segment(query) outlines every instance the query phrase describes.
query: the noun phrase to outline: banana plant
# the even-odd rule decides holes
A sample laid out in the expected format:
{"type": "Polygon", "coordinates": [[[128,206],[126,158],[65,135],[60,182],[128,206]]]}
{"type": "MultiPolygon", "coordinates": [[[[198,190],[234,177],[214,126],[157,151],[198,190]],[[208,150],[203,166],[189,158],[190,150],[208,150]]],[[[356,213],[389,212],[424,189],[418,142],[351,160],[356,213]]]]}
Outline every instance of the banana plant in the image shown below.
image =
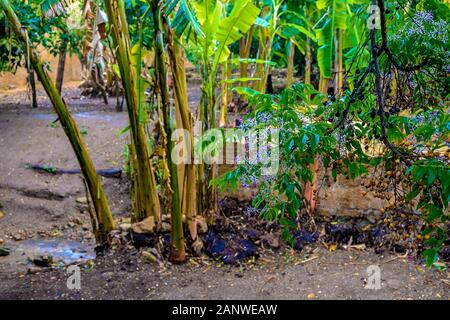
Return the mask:
{"type": "MultiPolygon", "coordinates": [[[[165,23],[165,28],[167,36],[167,48],[173,81],[176,122],[177,129],[183,129],[183,136],[184,150],[193,150],[194,135],[193,124],[193,117],[189,110],[187,91],[184,52],[181,45],[181,39],[174,39],[169,26],[165,23]]],[[[197,223],[196,192],[191,192],[195,190],[196,172],[197,169],[193,162],[193,156],[192,152],[188,152],[185,157],[190,160],[187,164],[178,164],[178,178],[180,205],[181,212],[186,218],[186,222],[192,240],[197,240],[197,223]]],[[[182,237],[182,221],[174,219],[178,224],[176,229],[172,229],[173,246],[175,247],[180,244],[174,242],[182,237]]]]}
{"type": "MultiPolygon", "coordinates": [[[[245,60],[249,59],[250,55],[251,46],[253,38],[253,34],[255,29],[255,26],[251,26],[249,30],[246,35],[241,38],[239,44],[239,58],[243,60],[239,61],[240,65],[240,76],[243,80],[244,79],[248,78],[248,62],[245,60]]],[[[242,80],[241,85],[241,86],[245,86],[247,82],[243,81],[242,80]]]]}
{"type": "Polygon", "coordinates": [[[279,37],[286,40],[287,46],[287,68],[286,87],[289,87],[293,83],[294,67],[294,59],[295,51],[298,50],[301,54],[307,56],[310,52],[311,40],[315,42],[315,36],[312,29],[312,25],[307,17],[307,6],[309,5],[308,1],[300,0],[292,0],[286,1],[283,12],[280,15],[280,31],[277,33],[279,37]]]}
{"type": "Polygon", "coordinates": [[[219,127],[222,128],[226,126],[227,121],[227,117],[228,105],[231,100],[231,84],[240,80],[241,84],[245,84],[245,83],[248,78],[244,78],[234,79],[232,77],[232,71],[233,67],[231,62],[227,62],[222,65],[222,76],[221,99],[220,110],[219,123],[219,127]]]}
{"type": "MultiPolygon", "coordinates": [[[[278,25],[279,18],[281,7],[283,0],[269,0],[267,4],[264,0],[264,5],[261,11],[261,19],[267,22],[265,26],[259,26],[257,36],[258,34],[258,47],[257,60],[262,61],[271,61],[272,46],[278,25]]],[[[260,79],[255,81],[254,80],[253,88],[258,91],[265,92],[266,84],[270,66],[265,63],[260,63],[256,65],[254,77],[260,79]]]]}
{"type": "MultiPolygon", "coordinates": [[[[305,35],[311,39],[315,40],[315,36],[312,30],[310,24],[297,9],[290,10],[289,3],[282,0],[267,0],[263,2],[264,6],[262,10],[260,19],[266,23],[258,25],[258,32],[259,45],[257,57],[257,61],[262,61],[271,62],[273,53],[272,47],[276,36],[283,38],[290,42],[291,64],[293,63],[293,51],[295,47],[304,53],[305,44],[302,35],[305,35]]],[[[261,79],[254,82],[254,89],[265,93],[266,86],[271,64],[269,63],[258,63],[253,77],[261,79]]],[[[290,69],[294,70],[292,64],[290,69]]]]}
{"type": "MultiPolygon", "coordinates": [[[[185,248],[183,227],[182,214],[182,193],[180,189],[179,168],[171,155],[175,144],[172,138],[173,129],[171,118],[171,110],[170,97],[167,79],[167,64],[166,43],[164,40],[163,32],[164,28],[168,37],[170,32],[164,21],[164,17],[160,2],[156,0],[149,1],[153,19],[153,39],[155,47],[155,75],[156,83],[159,88],[163,122],[165,138],[166,160],[170,176],[168,182],[169,186],[166,190],[170,205],[171,221],[171,239],[172,245],[170,259],[173,262],[184,262],[185,258],[185,248]]],[[[178,91],[181,83],[175,79],[176,90],[178,91]]],[[[177,103],[179,108],[181,102],[177,93],[177,103]]],[[[175,67],[173,69],[174,74],[178,71],[175,67]]],[[[169,45],[174,44],[169,39],[169,45]]],[[[176,56],[173,53],[171,60],[176,56]]],[[[173,60],[171,64],[173,67],[173,60]]]]}
{"type": "Polygon", "coordinates": [[[317,54],[317,58],[321,79],[319,87],[320,91],[326,93],[329,81],[333,78],[333,63],[336,77],[334,83],[335,92],[339,91],[343,88],[344,65],[344,51],[346,48],[355,49],[362,40],[362,30],[366,29],[361,25],[362,21],[355,18],[351,7],[355,5],[360,9],[368,2],[364,0],[317,0],[317,9],[321,11],[322,15],[315,27],[318,45],[317,54]],[[350,28],[352,32],[347,32],[350,28]]]}
{"type": "MultiPolygon", "coordinates": [[[[231,10],[227,13],[222,2],[217,0],[171,0],[166,7],[171,10],[178,6],[177,11],[171,25],[171,27],[178,37],[184,35],[198,47],[200,53],[202,86],[201,87],[202,93],[199,114],[199,119],[202,123],[204,131],[215,128],[217,124],[216,118],[217,106],[216,91],[218,87],[217,75],[221,65],[226,62],[230,55],[229,45],[238,41],[246,34],[253,25],[261,11],[249,0],[237,0],[233,2],[231,10]]],[[[217,212],[217,187],[208,188],[208,182],[217,175],[217,164],[205,166],[202,161],[198,168],[198,180],[197,184],[198,192],[198,212],[217,212]]]]}
{"type": "Polygon", "coordinates": [[[114,1],[108,0],[104,0],[105,8],[107,14],[115,50],[113,52],[117,61],[119,71],[125,93],[126,100],[130,125],[131,147],[131,160],[133,168],[133,193],[134,197],[133,202],[133,213],[132,220],[139,221],[149,216],[153,216],[156,222],[160,222],[161,209],[157,189],[154,170],[150,157],[147,143],[148,139],[145,129],[145,123],[140,116],[140,100],[141,94],[138,90],[139,86],[139,79],[132,62],[132,54],[127,21],[124,4],[123,0],[114,1]]]}
{"type": "Polygon", "coordinates": [[[0,6],[9,22],[15,35],[21,42],[37,75],[49,98],[52,103],[64,130],[72,146],[81,168],[85,181],[86,188],[90,194],[90,199],[89,204],[92,202],[95,212],[89,211],[94,234],[99,245],[106,245],[108,241],[108,233],[115,228],[114,223],[107,200],[105,196],[101,182],[96,172],[93,162],[83,141],[79,130],[76,123],[68,110],[66,103],[59,93],[54,83],[49,75],[39,54],[30,41],[28,34],[27,29],[23,28],[9,1],[7,0],[0,0],[0,6]]]}
{"type": "MultiPolygon", "coordinates": [[[[292,0],[288,2],[288,4],[292,11],[297,11],[299,7],[300,9],[299,13],[304,21],[308,23],[308,27],[312,30],[315,36],[313,28],[311,25],[311,21],[315,21],[316,16],[318,11],[315,0],[292,0]]],[[[311,84],[312,63],[313,61],[312,54],[313,48],[313,44],[317,40],[305,34],[304,47],[305,64],[304,67],[304,77],[303,82],[306,84],[311,84]]],[[[300,52],[302,52],[301,48],[299,48],[300,52]]]]}

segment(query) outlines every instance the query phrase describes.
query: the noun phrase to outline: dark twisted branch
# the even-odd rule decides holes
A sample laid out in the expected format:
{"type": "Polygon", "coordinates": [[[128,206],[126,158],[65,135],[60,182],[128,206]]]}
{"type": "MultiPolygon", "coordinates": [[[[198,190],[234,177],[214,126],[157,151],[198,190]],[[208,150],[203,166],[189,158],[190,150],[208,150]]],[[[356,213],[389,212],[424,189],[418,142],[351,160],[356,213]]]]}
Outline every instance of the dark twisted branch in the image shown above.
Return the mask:
{"type": "Polygon", "coordinates": [[[346,112],[343,113],[343,115],[339,121],[332,129],[331,132],[333,132],[344,124],[347,118],[349,112],[350,106],[354,101],[355,96],[360,90],[363,83],[366,78],[370,73],[373,66],[373,61],[371,61],[364,71],[360,78],[358,80],[354,88],[351,93],[345,109],[346,112]]]}
{"type": "Polygon", "coordinates": [[[373,5],[377,4],[380,9],[380,18],[382,43],[379,47],[376,42],[376,34],[375,29],[372,29],[370,33],[372,60],[369,64],[360,78],[351,94],[344,113],[339,121],[329,132],[333,132],[344,124],[347,118],[350,105],[353,101],[355,95],[359,90],[367,76],[373,71],[375,76],[375,88],[377,99],[378,112],[377,113],[380,118],[381,132],[381,140],[385,146],[389,149],[398,157],[402,159],[405,163],[409,164],[408,154],[401,151],[388,140],[386,126],[386,120],[384,110],[384,97],[381,82],[381,74],[378,59],[379,56],[384,52],[393,66],[397,69],[404,72],[411,72],[416,71],[423,67],[428,62],[425,60],[417,66],[400,66],[394,58],[388,46],[386,22],[384,0],[372,0],[373,5]]]}
{"type": "Polygon", "coordinates": [[[377,0],[377,4],[380,10],[380,19],[381,29],[382,43],[380,48],[377,53],[378,57],[383,51],[387,56],[390,62],[399,70],[405,72],[412,72],[420,69],[424,67],[428,62],[427,58],[417,65],[409,66],[403,66],[398,63],[395,59],[392,53],[389,48],[388,44],[387,33],[386,22],[385,9],[384,0],[377,0]]]}
{"type": "MultiPolygon", "coordinates": [[[[401,151],[389,141],[388,136],[387,138],[386,122],[384,110],[384,96],[382,87],[381,82],[381,74],[378,59],[379,53],[375,35],[375,28],[373,28],[370,33],[371,47],[372,59],[375,78],[375,87],[378,110],[377,113],[380,119],[381,131],[381,140],[385,145],[389,149],[398,157],[403,160],[406,164],[410,164],[407,154],[401,151]]],[[[383,7],[379,7],[382,11],[381,15],[384,16],[384,5],[383,0],[377,0],[380,6],[380,1],[383,7]]],[[[386,34],[382,32],[382,37],[386,38],[386,34]]],[[[386,21],[382,19],[382,24],[386,21]]],[[[373,0],[372,2],[373,4],[376,0],[373,0]]],[[[384,31],[386,30],[384,24],[384,31]]]]}

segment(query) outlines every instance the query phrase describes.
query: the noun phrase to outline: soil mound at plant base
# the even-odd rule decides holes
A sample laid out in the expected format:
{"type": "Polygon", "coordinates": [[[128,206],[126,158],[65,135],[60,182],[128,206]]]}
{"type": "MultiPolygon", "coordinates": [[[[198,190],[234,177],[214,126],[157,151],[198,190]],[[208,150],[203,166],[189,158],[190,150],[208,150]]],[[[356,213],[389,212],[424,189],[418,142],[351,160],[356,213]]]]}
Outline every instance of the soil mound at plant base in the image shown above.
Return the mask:
{"type": "Polygon", "coordinates": [[[219,258],[226,264],[235,264],[244,261],[244,259],[251,257],[258,257],[257,248],[253,242],[246,239],[242,239],[230,238],[226,240],[222,238],[220,238],[216,231],[211,229],[208,233],[205,238],[206,246],[206,251],[211,257],[215,258],[219,258]]]}
{"type": "MultiPolygon", "coordinates": [[[[187,236],[187,252],[189,256],[198,256],[204,254],[213,259],[228,265],[238,265],[252,259],[258,259],[267,249],[276,250],[289,247],[296,251],[311,252],[319,245],[324,245],[331,251],[341,248],[345,249],[352,248],[363,250],[370,249],[379,254],[388,251],[402,254],[408,252],[414,256],[424,248],[420,234],[423,230],[423,224],[419,218],[413,215],[407,216],[399,212],[387,212],[375,219],[364,217],[317,216],[299,216],[296,227],[288,232],[277,222],[270,222],[263,220],[258,209],[253,208],[248,201],[241,201],[236,198],[226,197],[219,202],[220,213],[216,216],[214,224],[208,228],[208,233],[200,235],[195,242],[187,236]]],[[[159,233],[145,234],[139,234],[130,229],[125,240],[132,243],[136,248],[155,248],[163,259],[168,258],[170,245],[170,229],[159,233]]],[[[449,261],[449,249],[448,243],[444,243],[445,247],[441,254],[441,261],[449,261]]]]}
{"type": "Polygon", "coordinates": [[[215,223],[202,238],[205,244],[205,250],[208,256],[221,261],[225,264],[231,265],[241,263],[248,259],[258,259],[261,250],[268,247],[275,249],[279,248],[280,238],[279,226],[262,220],[259,216],[259,212],[251,207],[249,202],[227,197],[223,199],[219,202],[221,214],[216,217],[215,223]]]}

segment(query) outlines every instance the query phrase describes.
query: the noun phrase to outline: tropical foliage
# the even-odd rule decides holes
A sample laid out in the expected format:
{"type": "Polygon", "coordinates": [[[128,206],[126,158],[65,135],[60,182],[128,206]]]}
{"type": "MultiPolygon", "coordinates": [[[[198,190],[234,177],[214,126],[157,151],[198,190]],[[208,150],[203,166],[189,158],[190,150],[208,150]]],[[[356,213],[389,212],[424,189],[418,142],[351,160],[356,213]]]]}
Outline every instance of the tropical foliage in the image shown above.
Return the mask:
{"type": "MultiPolygon", "coordinates": [[[[371,180],[370,188],[390,203],[383,211],[383,219],[406,212],[423,218],[427,249],[423,251],[430,266],[437,261],[440,248],[448,236],[448,203],[450,195],[448,138],[449,126],[448,102],[450,61],[449,38],[449,5],[443,1],[323,0],[242,0],[224,1],[218,0],[116,1],[91,2],[107,14],[107,33],[102,42],[112,55],[109,68],[120,83],[126,101],[129,124],[120,134],[128,133],[130,138],[126,147],[133,208],[133,222],[151,219],[160,227],[163,213],[171,216],[171,261],[180,262],[185,260],[186,230],[198,245],[196,221],[204,217],[211,224],[218,212],[218,187],[257,184],[259,193],[253,200],[254,206],[261,209],[262,218],[282,223],[286,240],[299,226],[300,216],[313,216],[317,180],[336,181],[338,176],[371,180]],[[178,128],[185,129],[184,143],[202,155],[220,152],[216,143],[223,134],[221,127],[232,126],[226,119],[232,89],[238,102],[246,107],[242,130],[259,132],[271,128],[279,130],[279,170],[271,178],[264,177],[265,165],[247,161],[219,178],[217,164],[193,163],[178,165],[170,156],[175,145],[171,134],[178,128]],[[190,59],[200,74],[201,95],[199,104],[189,108],[185,68],[185,59],[190,59]],[[288,66],[285,88],[272,88],[271,73],[279,66],[288,66]],[[213,130],[199,141],[194,141],[194,121],[200,121],[202,131],[213,130]],[[384,172],[383,179],[375,178],[375,172],[384,172]]],[[[102,245],[107,243],[107,232],[114,227],[107,203],[87,152],[63,100],[46,75],[46,69],[38,54],[40,45],[56,55],[68,48],[77,53],[86,31],[81,16],[74,19],[75,13],[86,6],[87,1],[16,1],[0,0],[0,71],[13,71],[23,65],[35,69],[62,120],[67,121],[67,135],[75,149],[94,205],[93,226],[102,245]]]]}

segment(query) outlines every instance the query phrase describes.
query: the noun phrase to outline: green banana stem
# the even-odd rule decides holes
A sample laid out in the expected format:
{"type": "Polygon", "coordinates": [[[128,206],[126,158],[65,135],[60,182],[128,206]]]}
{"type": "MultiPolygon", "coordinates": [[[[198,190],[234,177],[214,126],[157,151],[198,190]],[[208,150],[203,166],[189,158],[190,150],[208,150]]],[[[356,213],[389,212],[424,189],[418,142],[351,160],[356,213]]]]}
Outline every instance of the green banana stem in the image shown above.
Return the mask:
{"type": "Polygon", "coordinates": [[[229,74],[229,66],[225,62],[222,66],[222,78],[221,99],[220,112],[219,123],[219,127],[225,127],[227,119],[226,120],[229,100],[227,99],[229,98],[228,91],[229,91],[227,82],[229,74]]]}
{"type": "Polygon", "coordinates": [[[292,85],[294,76],[294,63],[295,49],[295,45],[293,39],[290,39],[289,42],[289,48],[288,63],[287,74],[286,83],[286,87],[290,87],[292,85]]]}
{"type": "Polygon", "coordinates": [[[343,86],[344,67],[343,66],[343,41],[345,30],[338,29],[337,32],[337,64],[336,69],[337,75],[337,79],[335,87],[335,91],[336,93],[341,91],[343,86]]]}
{"type": "MultiPolygon", "coordinates": [[[[251,26],[247,34],[247,36],[241,38],[239,47],[240,51],[239,54],[241,59],[248,59],[250,56],[250,52],[252,40],[253,36],[254,26],[251,26]]],[[[240,64],[240,77],[244,79],[248,77],[248,63],[241,61],[240,64]]],[[[242,83],[241,81],[241,86],[246,86],[246,82],[244,80],[242,83]]]]}
{"type": "Polygon", "coordinates": [[[161,101],[164,124],[164,129],[167,137],[166,146],[167,163],[169,168],[171,192],[170,196],[171,200],[171,235],[172,247],[170,259],[173,262],[185,262],[185,248],[181,207],[177,165],[173,160],[171,155],[174,145],[172,138],[172,127],[170,119],[170,98],[167,80],[166,57],[164,49],[164,43],[161,24],[161,14],[158,1],[152,0],[150,4],[153,16],[154,29],[153,36],[155,47],[155,62],[157,83],[159,87],[161,95],[161,101]]]}
{"type": "Polygon", "coordinates": [[[167,50],[173,79],[177,125],[177,129],[184,129],[187,136],[183,136],[185,146],[189,153],[190,161],[188,164],[178,164],[178,178],[180,189],[181,207],[182,215],[186,216],[186,220],[189,228],[191,239],[197,240],[197,229],[196,216],[197,214],[196,199],[197,192],[193,192],[196,188],[196,174],[197,168],[193,161],[194,140],[193,127],[193,117],[189,110],[186,82],[185,63],[185,59],[182,48],[178,42],[182,39],[173,40],[171,31],[164,19],[163,21],[164,29],[167,35],[167,50]]]}
{"type": "Polygon", "coordinates": [[[311,43],[311,39],[308,37],[307,36],[306,42],[306,46],[305,65],[305,70],[304,83],[307,84],[311,84],[311,70],[312,62],[311,43]]]}
{"type": "Polygon", "coordinates": [[[150,158],[147,142],[147,136],[144,129],[144,123],[140,123],[139,116],[138,93],[136,92],[137,84],[137,76],[131,62],[131,53],[128,27],[123,0],[111,1],[113,0],[104,0],[105,7],[110,25],[110,29],[115,49],[114,51],[119,68],[126,99],[131,131],[131,137],[134,153],[130,155],[134,159],[135,181],[135,186],[134,213],[133,220],[138,221],[150,216],[154,216],[156,222],[160,222],[160,204],[158,196],[154,171],[150,158]]]}

